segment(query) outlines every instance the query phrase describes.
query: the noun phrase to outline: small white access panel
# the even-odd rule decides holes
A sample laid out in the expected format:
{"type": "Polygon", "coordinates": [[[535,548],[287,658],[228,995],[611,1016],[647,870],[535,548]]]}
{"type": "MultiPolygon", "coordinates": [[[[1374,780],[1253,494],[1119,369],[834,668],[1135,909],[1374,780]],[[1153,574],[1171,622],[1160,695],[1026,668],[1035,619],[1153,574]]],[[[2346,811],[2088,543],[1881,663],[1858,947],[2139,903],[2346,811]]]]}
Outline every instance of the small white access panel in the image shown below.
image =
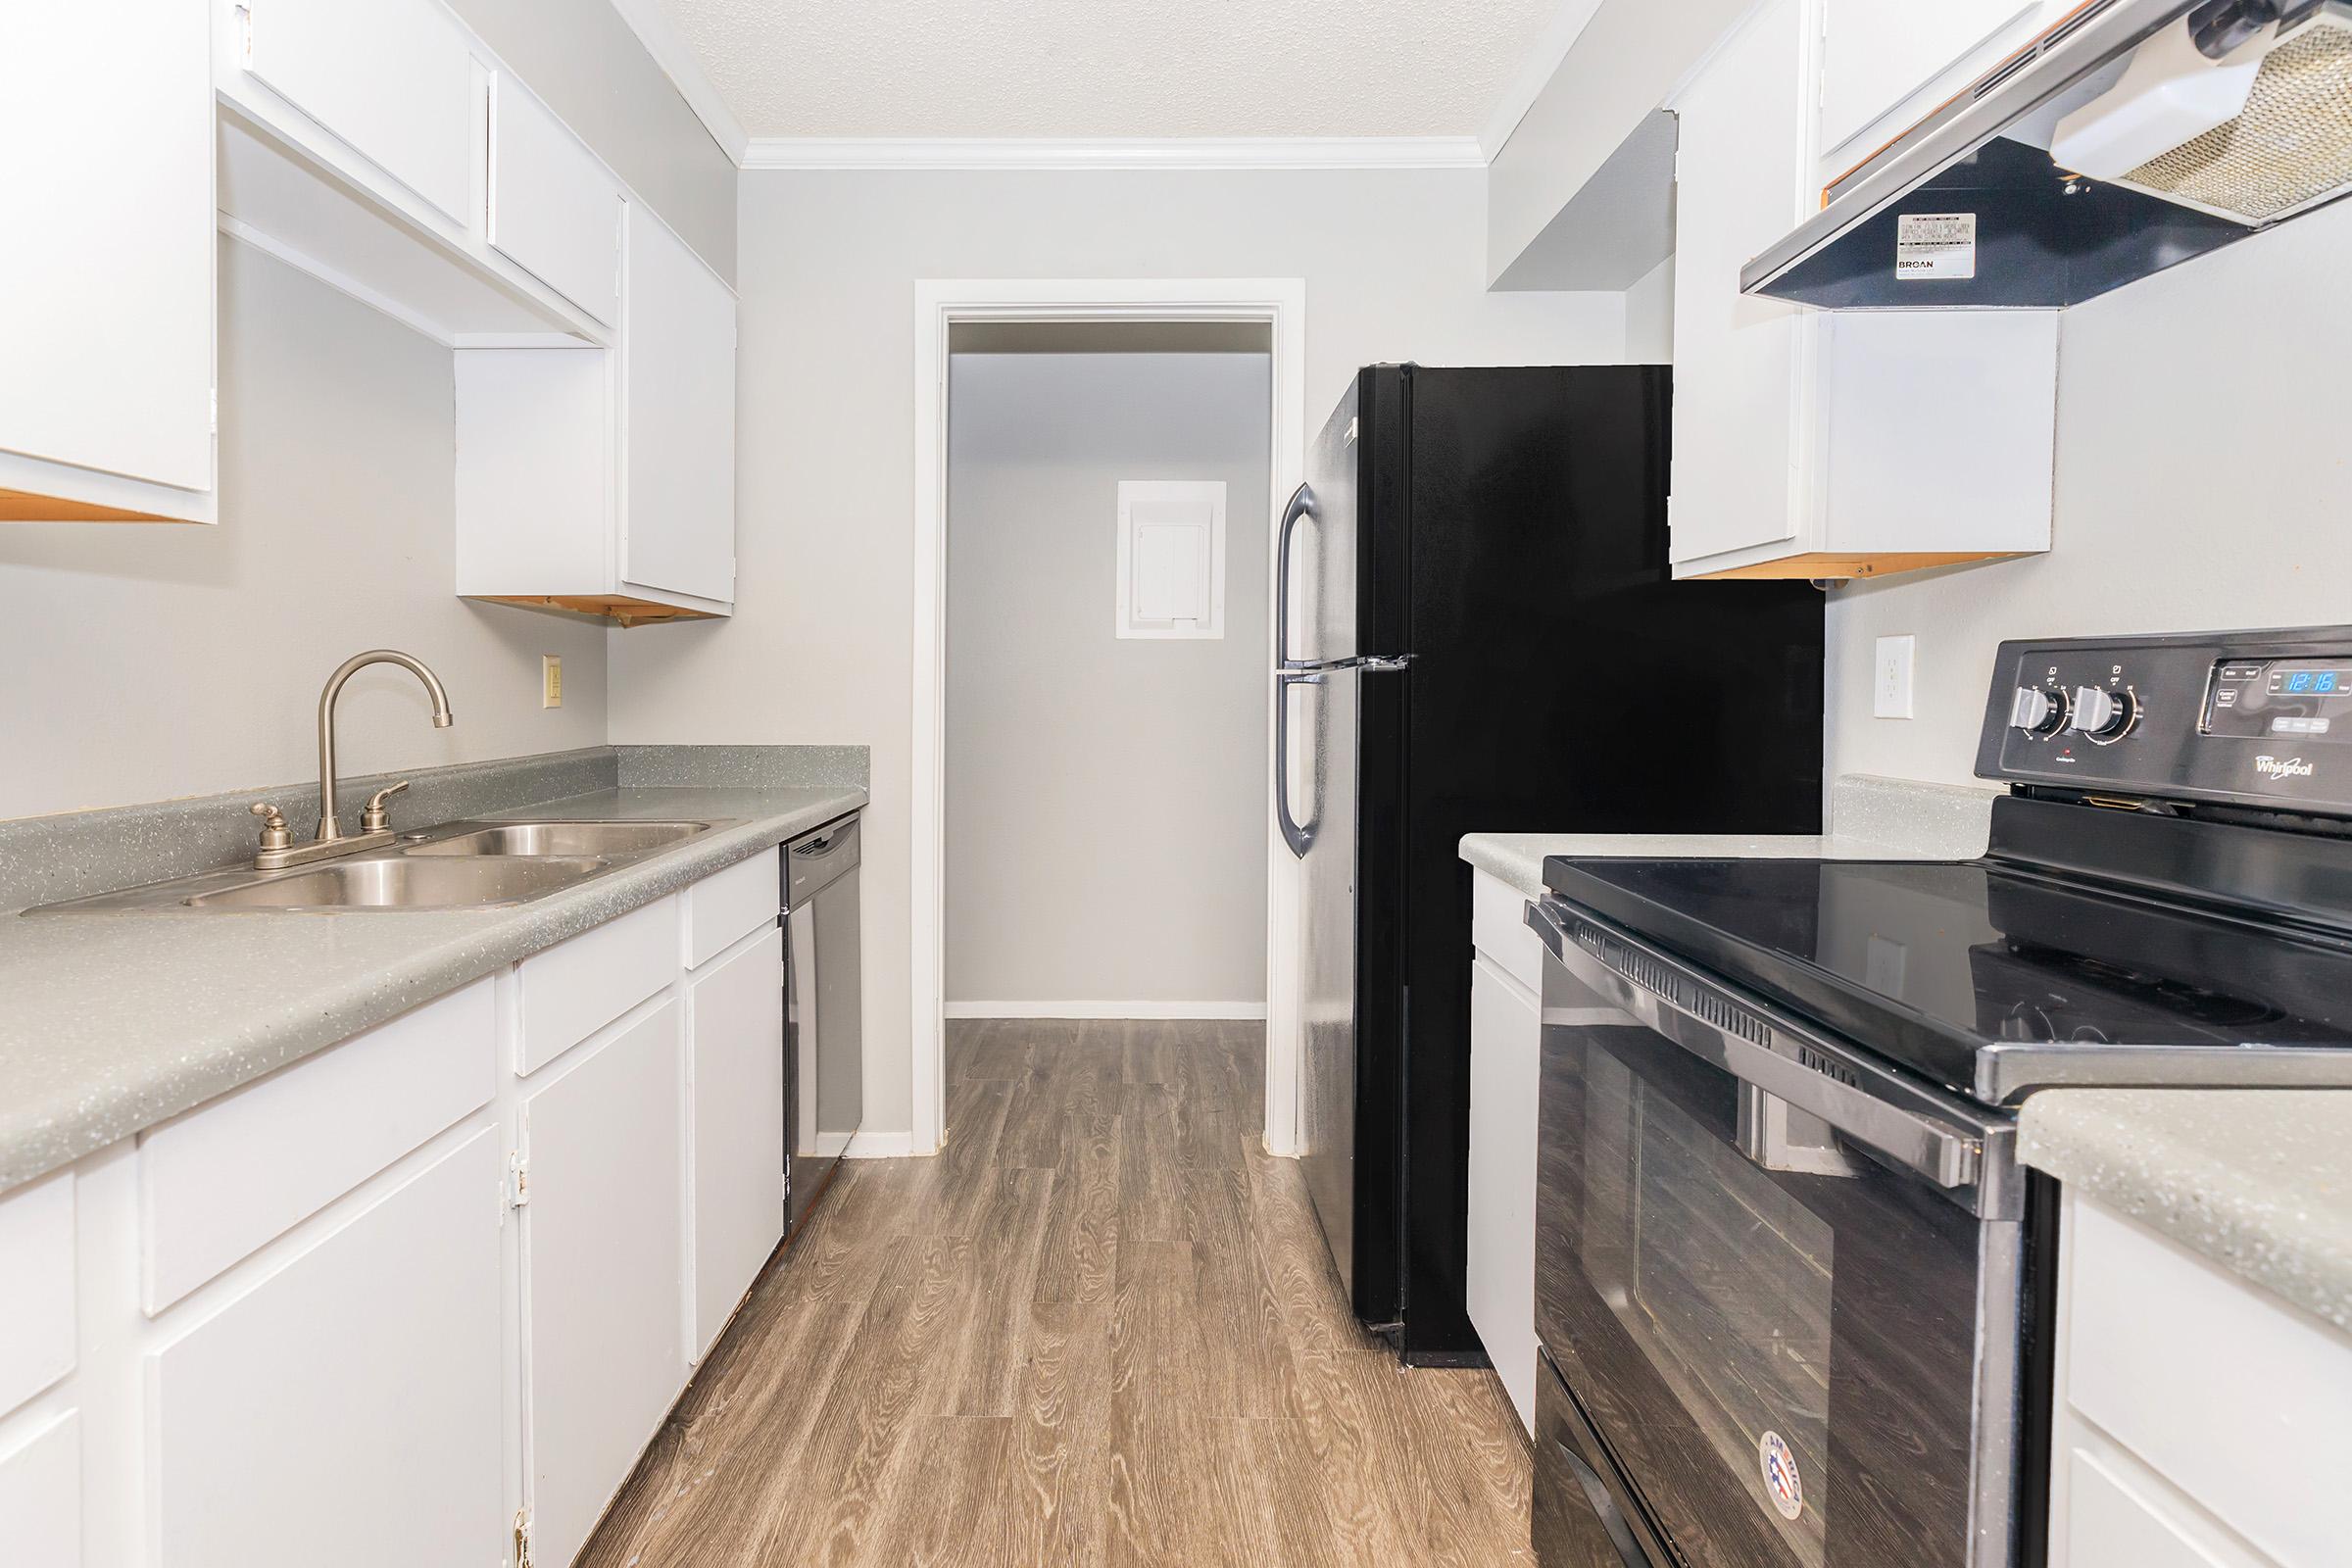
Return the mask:
{"type": "Polygon", "coordinates": [[[1119,482],[1115,636],[1124,639],[1222,638],[1225,563],[1226,483],[1217,481],[1124,480],[1119,482]]]}

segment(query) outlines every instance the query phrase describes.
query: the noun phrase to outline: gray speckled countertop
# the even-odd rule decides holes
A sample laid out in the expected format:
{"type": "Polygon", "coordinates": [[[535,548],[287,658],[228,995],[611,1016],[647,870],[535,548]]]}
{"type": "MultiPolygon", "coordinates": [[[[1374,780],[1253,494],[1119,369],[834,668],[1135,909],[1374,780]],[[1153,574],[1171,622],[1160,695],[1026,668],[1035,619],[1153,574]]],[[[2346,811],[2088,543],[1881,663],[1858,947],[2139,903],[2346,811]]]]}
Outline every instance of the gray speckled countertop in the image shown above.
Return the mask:
{"type": "Polygon", "coordinates": [[[846,783],[786,786],[610,788],[482,814],[685,818],[736,820],[588,882],[517,906],[466,911],[167,912],[0,916],[0,1191],[24,1182],[678,888],[866,803],[865,790],[846,783]]]}
{"type": "Polygon", "coordinates": [[[1993,791],[1854,775],[1838,778],[1832,792],[1831,834],[1783,836],[1517,833],[1475,833],[1461,840],[1460,857],[1533,898],[1544,893],[1543,862],[1551,856],[1638,858],[1933,858],[1965,859],[1984,852],[1993,791]]]}
{"type": "Polygon", "coordinates": [[[2352,1090],[2186,1089],[2133,1090],[2056,1089],[2030,1096],[2021,1109],[2019,1151],[2026,1162],[2347,1331],[2352,1331],[2352,1090]]]}

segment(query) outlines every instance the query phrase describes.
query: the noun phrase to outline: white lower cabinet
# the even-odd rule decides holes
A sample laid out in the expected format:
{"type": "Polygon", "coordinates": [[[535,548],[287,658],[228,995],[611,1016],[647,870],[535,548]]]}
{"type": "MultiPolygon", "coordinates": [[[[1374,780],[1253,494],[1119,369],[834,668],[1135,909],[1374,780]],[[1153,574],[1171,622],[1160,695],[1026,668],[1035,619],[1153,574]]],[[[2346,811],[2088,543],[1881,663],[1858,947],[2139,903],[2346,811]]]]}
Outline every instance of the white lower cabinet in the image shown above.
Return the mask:
{"type": "Polygon", "coordinates": [[[590,1041],[525,1090],[521,1118],[528,1199],[521,1213],[523,1410],[528,1504],[534,1568],[555,1568],[571,1560],[686,1380],[683,1339],[685,1228],[680,1094],[680,1008],[673,999],[601,1041],[590,1041]]]}
{"type": "Polygon", "coordinates": [[[774,922],[778,859],[773,850],[444,997],[0,1197],[0,1568],[566,1568],[783,1234],[783,944],[774,922]],[[698,952],[681,933],[682,903],[718,948],[698,952]],[[764,886],[764,930],[746,890],[764,886]]]}
{"type": "Polygon", "coordinates": [[[296,1568],[329,1558],[345,1568],[394,1568],[489,1561],[503,1533],[501,1217],[495,1200],[503,1147],[487,1127],[420,1169],[397,1179],[347,1221],[146,1355],[152,1520],[161,1568],[296,1568]]]}
{"type": "Polygon", "coordinates": [[[2050,1568],[2331,1568],[2352,1560],[2352,1494],[2337,1483],[2352,1467],[2352,1337],[2097,1201],[2068,1191],[2063,1203],[2056,1400],[2052,1445],[2050,1568]]]}
{"type": "Polygon", "coordinates": [[[1523,1423],[1532,1435],[1538,1368],[1534,1315],[1536,1155],[1542,1019],[1539,999],[1483,953],[1474,958],[1471,1000],[1471,1096],[1467,1305],[1469,1316],[1523,1423]]]}
{"type": "Polygon", "coordinates": [[[78,1412],[70,1410],[54,1417],[15,1447],[0,1450],[0,1547],[5,1547],[5,1561],[48,1568],[77,1568],[82,1561],[80,1504],[81,1476],[78,1412]]]}
{"type": "MultiPolygon", "coordinates": [[[[783,1236],[785,1144],[783,1120],[783,936],[771,917],[769,930],[689,976],[694,1307],[689,1353],[698,1360],[708,1351],[783,1236]]],[[[767,888],[771,907],[776,889],[771,862],[767,888]]]]}

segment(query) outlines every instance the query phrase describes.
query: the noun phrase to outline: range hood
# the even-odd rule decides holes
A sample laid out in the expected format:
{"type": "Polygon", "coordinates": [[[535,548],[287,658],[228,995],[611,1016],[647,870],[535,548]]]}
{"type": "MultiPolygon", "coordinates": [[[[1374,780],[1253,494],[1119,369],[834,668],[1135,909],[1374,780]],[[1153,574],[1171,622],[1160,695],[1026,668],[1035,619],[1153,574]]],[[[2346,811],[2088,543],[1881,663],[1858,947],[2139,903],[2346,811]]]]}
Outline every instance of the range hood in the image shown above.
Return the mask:
{"type": "Polygon", "coordinates": [[[2352,192],[2352,0],[2089,0],[1824,191],[1823,210],[1742,270],[1741,290],[1828,309],[2061,308],[2110,291],[2352,192]]]}

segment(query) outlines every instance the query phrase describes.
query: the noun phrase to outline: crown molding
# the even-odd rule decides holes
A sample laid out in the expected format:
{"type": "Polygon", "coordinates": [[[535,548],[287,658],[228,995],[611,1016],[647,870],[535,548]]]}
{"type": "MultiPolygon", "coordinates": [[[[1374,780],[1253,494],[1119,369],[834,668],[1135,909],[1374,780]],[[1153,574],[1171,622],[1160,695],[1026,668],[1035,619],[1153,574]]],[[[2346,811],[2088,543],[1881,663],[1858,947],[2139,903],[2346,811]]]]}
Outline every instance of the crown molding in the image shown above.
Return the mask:
{"type": "Polygon", "coordinates": [[[612,4],[674,85],[712,137],[732,162],[742,167],[751,138],[730,110],[692,48],[663,12],[661,0],[612,0],[612,4]]]}
{"type": "Polygon", "coordinates": [[[1478,169],[1487,163],[1475,136],[1438,137],[1005,138],[884,138],[753,137],[738,161],[747,170],[810,170],[1105,171],[1371,170],[1478,169]]]}

